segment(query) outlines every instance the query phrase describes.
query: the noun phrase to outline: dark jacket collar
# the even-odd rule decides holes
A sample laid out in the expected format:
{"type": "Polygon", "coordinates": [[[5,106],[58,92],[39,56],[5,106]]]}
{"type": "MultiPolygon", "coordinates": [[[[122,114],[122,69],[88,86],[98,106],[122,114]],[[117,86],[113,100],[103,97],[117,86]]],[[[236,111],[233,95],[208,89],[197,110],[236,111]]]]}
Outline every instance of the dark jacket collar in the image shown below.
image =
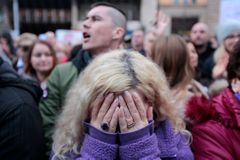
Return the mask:
{"type": "Polygon", "coordinates": [[[72,60],[72,62],[77,69],[78,71],[79,74],[92,60],[93,59],[92,56],[88,51],[84,50],[80,50],[76,57],[72,60]]]}

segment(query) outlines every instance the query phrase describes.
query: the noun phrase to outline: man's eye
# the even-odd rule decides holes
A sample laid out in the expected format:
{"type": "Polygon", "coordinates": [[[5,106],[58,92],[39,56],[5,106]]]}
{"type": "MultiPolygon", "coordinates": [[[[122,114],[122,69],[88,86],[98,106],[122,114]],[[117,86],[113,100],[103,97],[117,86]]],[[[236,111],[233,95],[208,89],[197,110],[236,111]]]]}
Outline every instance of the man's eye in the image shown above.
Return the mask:
{"type": "Polygon", "coordinates": [[[92,17],[92,20],[95,21],[99,21],[101,19],[98,17],[92,17]]]}

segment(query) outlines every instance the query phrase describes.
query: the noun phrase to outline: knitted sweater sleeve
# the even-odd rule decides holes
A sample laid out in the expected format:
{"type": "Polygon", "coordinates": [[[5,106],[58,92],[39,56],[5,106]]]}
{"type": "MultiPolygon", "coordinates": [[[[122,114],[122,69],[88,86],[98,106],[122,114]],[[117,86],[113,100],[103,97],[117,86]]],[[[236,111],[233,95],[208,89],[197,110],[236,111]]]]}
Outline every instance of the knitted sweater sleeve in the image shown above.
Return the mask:
{"type": "Polygon", "coordinates": [[[119,136],[120,142],[119,153],[122,160],[126,160],[129,159],[133,160],[137,160],[141,159],[142,160],[149,159],[153,160],[158,159],[160,159],[159,153],[160,153],[158,146],[157,139],[156,135],[153,132],[153,123],[152,121],[149,125],[144,128],[134,132],[124,134],[120,134],[119,136]]]}
{"type": "Polygon", "coordinates": [[[177,156],[177,160],[194,160],[194,157],[189,145],[187,140],[185,136],[181,134],[179,134],[179,137],[180,139],[177,145],[178,151],[177,156]]]}
{"type": "Polygon", "coordinates": [[[166,120],[162,122],[155,128],[155,133],[157,137],[157,141],[160,152],[160,156],[162,159],[166,159],[185,160],[192,160],[194,159],[193,154],[188,143],[186,136],[182,134],[179,132],[175,132],[172,127],[171,122],[168,120],[166,120]]]}
{"type": "Polygon", "coordinates": [[[76,160],[81,160],[90,159],[94,160],[95,159],[115,159],[117,151],[117,145],[113,144],[110,144],[99,140],[94,138],[89,135],[86,135],[80,152],[81,157],[80,158],[76,158],[76,160]]]}
{"type": "Polygon", "coordinates": [[[115,158],[117,155],[118,146],[116,143],[116,139],[117,135],[113,133],[109,133],[101,131],[87,123],[84,124],[87,129],[85,137],[80,152],[81,158],[77,158],[77,160],[88,159],[115,159],[115,158]]]}
{"type": "MultiPolygon", "coordinates": [[[[116,139],[117,135],[113,133],[109,133],[101,131],[96,128],[95,128],[88,123],[84,123],[86,131],[82,145],[78,147],[78,151],[81,151],[78,153],[76,153],[72,151],[67,153],[64,155],[66,159],[77,160],[96,160],[107,159],[111,160],[116,159],[118,149],[118,145],[116,143],[116,139]]],[[[51,160],[59,160],[58,157],[54,157],[54,152],[52,157],[51,160]]]]}

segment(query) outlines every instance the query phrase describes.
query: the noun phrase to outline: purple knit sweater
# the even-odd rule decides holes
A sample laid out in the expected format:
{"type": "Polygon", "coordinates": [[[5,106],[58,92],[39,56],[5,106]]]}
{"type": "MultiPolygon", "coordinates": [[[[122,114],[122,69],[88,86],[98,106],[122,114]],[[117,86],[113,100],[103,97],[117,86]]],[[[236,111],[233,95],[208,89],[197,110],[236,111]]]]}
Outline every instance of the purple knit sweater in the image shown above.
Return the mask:
{"type": "MultiPolygon", "coordinates": [[[[179,133],[178,134],[174,133],[171,123],[167,119],[159,124],[157,128],[153,129],[153,122],[149,123],[149,125],[144,128],[134,132],[122,134],[110,134],[99,130],[86,123],[86,133],[84,141],[80,151],[80,156],[72,153],[66,155],[67,159],[81,160],[92,159],[105,159],[109,160],[113,159],[132,160],[136,160],[140,159],[145,160],[156,160],[154,159],[171,160],[175,159],[178,160],[194,160],[193,155],[187,142],[185,137],[179,133]]],[[[53,160],[56,158],[51,158],[53,160]]]]}

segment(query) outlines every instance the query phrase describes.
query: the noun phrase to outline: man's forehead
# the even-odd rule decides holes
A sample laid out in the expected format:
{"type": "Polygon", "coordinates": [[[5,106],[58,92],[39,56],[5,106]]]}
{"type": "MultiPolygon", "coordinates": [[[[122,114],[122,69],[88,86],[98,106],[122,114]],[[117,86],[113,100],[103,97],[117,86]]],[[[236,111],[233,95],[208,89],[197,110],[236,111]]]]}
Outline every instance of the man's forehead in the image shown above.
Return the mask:
{"type": "Polygon", "coordinates": [[[207,25],[203,23],[201,23],[194,25],[194,26],[192,30],[195,31],[203,31],[207,32],[208,30],[208,29],[207,25]]]}

